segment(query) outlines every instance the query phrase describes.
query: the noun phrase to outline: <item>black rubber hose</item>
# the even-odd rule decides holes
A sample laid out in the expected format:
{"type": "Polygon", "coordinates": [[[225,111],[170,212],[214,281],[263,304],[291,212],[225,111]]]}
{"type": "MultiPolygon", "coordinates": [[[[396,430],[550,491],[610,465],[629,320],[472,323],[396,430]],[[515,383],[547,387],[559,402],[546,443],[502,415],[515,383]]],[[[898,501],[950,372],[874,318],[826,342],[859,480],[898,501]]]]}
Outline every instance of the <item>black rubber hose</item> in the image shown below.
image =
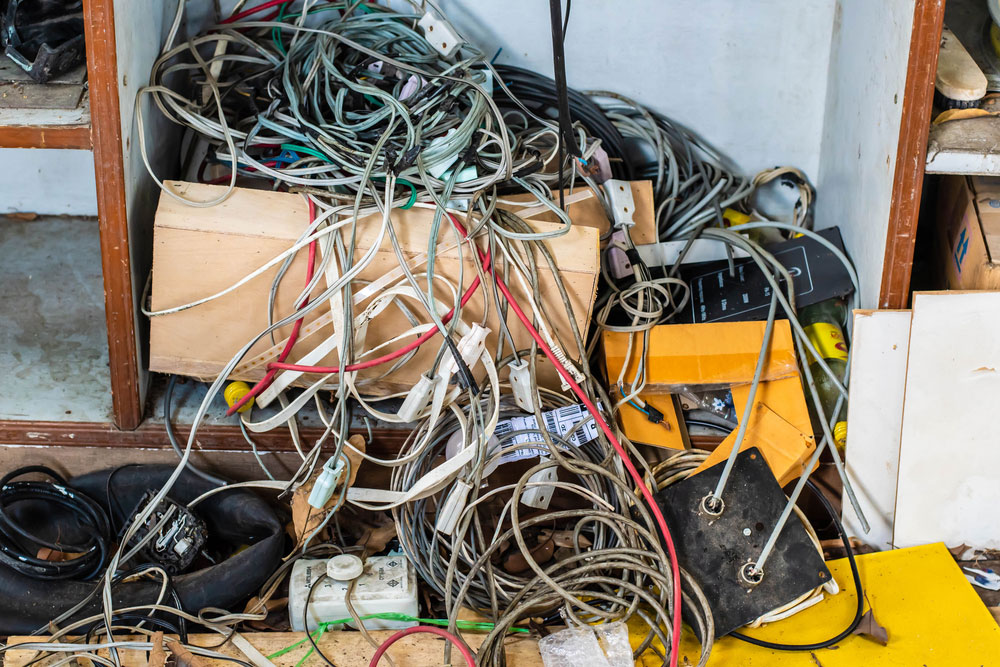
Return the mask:
{"type": "MultiPolygon", "coordinates": [[[[197,506],[197,513],[206,523],[212,548],[233,554],[218,564],[172,577],[171,583],[183,608],[196,611],[209,606],[226,609],[241,609],[247,599],[256,593],[280,563],[285,540],[282,522],[267,502],[248,490],[234,489],[220,492],[197,506]]],[[[50,580],[34,579],[0,563],[0,635],[22,635],[45,629],[49,621],[75,606],[94,592],[94,583],[78,579],[50,580]]],[[[92,498],[104,498],[108,488],[108,477],[114,473],[113,494],[123,508],[134,508],[148,489],[161,488],[175,468],[168,465],[138,465],[101,471],[70,480],[67,488],[92,498]]],[[[144,579],[122,583],[114,588],[112,597],[116,608],[147,605],[157,600],[162,582],[144,579]]],[[[168,496],[183,505],[216,486],[184,471],[168,496]]],[[[52,523],[38,536],[50,540],[61,531],[78,530],[77,522],[63,510],[60,523],[52,523]]],[[[99,596],[94,596],[67,623],[100,613],[102,607],[99,596]]]]}

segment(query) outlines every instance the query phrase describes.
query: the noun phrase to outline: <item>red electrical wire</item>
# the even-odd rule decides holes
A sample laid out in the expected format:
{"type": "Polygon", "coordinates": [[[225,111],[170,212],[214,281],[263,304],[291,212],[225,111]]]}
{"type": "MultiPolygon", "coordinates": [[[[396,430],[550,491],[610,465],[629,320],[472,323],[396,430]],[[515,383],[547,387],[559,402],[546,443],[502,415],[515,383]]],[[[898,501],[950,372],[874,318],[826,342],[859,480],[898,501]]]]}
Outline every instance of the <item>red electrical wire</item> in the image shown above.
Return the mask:
{"type": "MultiPolygon", "coordinates": [[[[543,352],[590,413],[613,447],[636,485],[654,517],[666,545],[672,566],[673,592],[673,610],[670,666],[676,667],[678,663],[681,626],[681,583],[675,545],[663,514],[635,466],[598,409],[559,361],[521,308],[506,284],[494,271],[488,255],[477,248],[485,270],[489,271],[497,287],[508,301],[511,308],[543,352]]],[[[316,373],[335,373],[340,371],[335,367],[306,367],[280,363],[271,363],[268,367],[316,373]]],[[[468,239],[467,230],[459,221],[449,214],[452,223],[464,238],[468,239]]],[[[383,363],[381,359],[362,363],[367,367],[383,363]]],[[[420,338],[429,338],[437,330],[431,330],[420,338]]],[[[412,350],[424,341],[409,344],[412,350]]],[[[356,370],[351,366],[347,366],[347,371],[356,370]]],[[[401,350],[396,352],[397,356],[402,356],[401,350]]]]}
{"type": "MultiPolygon", "coordinates": [[[[227,416],[231,416],[272,383],[278,370],[269,370],[263,379],[259,382],[227,411],[227,416]]],[[[283,361],[287,358],[296,342],[303,323],[303,319],[299,319],[294,322],[292,330],[282,351],[279,355],[278,360],[283,361]]],[[[317,245],[315,238],[308,246],[308,255],[305,284],[310,284],[314,274],[317,245]]],[[[310,198],[308,202],[310,225],[316,219],[316,209],[315,204],[310,198]]],[[[300,309],[308,304],[309,299],[308,294],[299,307],[300,309]]]]}
{"type": "MultiPolygon", "coordinates": [[[[312,366],[284,363],[286,355],[282,355],[277,362],[268,363],[268,372],[263,379],[226,412],[229,417],[251,399],[269,386],[278,370],[284,370],[318,374],[334,374],[342,372],[340,367],[312,366]]],[[[381,357],[348,365],[344,368],[344,372],[355,372],[390,362],[402,357],[421,346],[440,332],[436,327],[420,335],[417,339],[398,349],[381,357]]],[[[460,301],[460,307],[464,307],[476,292],[482,281],[478,274],[464,293],[460,301]]],[[[491,254],[479,252],[485,267],[488,271],[491,264],[491,254]]],[[[454,308],[442,317],[442,323],[448,323],[455,314],[454,308]]],[[[297,336],[297,329],[292,333],[297,336]]],[[[315,216],[311,212],[311,219],[315,216]]],[[[296,324],[302,323],[299,319],[296,324]]]]}
{"type": "Polygon", "coordinates": [[[392,635],[378,648],[370,662],[368,667],[376,667],[384,654],[394,643],[409,635],[419,633],[430,633],[443,637],[452,643],[461,653],[469,667],[476,667],[475,656],[463,641],[443,628],[431,626],[416,626],[399,631],[392,635]]]}
{"type": "Polygon", "coordinates": [[[224,24],[231,23],[273,7],[279,6],[284,4],[288,4],[294,0],[269,0],[261,5],[246,9],[223,20],[219,23],[224,24]]]}
{"type": "MultiPolygon", "coordinates": [[[[505,282],[493,271],[492,267],[486,267],[494,279],[496,285],[507,300],[511,308],[543,352],[590,413],[619,456],[653,514],[666,544],[672,567],[673,589],[673,622],[671,642],[671,667],[676,667],[678,663],[681,625],[681,587],[678,562],[672,537],[662,512],[644,481],[608,424],[603,418],[598,409],[559,361],[514,298],[505,282]]],[[[450,214],[448,216],[465,239],[468,233],[462,224],[450,214]]]]}

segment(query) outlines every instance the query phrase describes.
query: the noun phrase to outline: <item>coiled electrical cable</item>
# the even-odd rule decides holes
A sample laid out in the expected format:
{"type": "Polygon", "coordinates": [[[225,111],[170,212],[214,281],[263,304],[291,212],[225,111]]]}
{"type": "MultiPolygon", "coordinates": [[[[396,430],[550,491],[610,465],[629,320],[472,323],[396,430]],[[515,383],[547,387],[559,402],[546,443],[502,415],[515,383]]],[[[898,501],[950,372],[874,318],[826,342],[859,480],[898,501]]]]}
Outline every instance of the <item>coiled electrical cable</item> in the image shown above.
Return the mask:
{"type": "Polygon", "coordinates": [[[98,575],[105,565],[111,544],[111,528],[106,513],[97,502],[66,485],[65,481],[58,473],[44,466],[27,466],[10,472],[0,480],[0,563],[22,574],[37,579],[53,580],[70,579],[88,580],[98,575]],[[39,506],[54,506],[71,513],[75,516],[86,539],[77,544],[64,542],[57,537],[54,541],[38,536],[24,527],[12,514],[13,506],[23,502],[41,503],[39,506]],[[49,560],[39,557],[39,551],[43,549],[74,556],[65,560],[49,560]],[[55,482],[29,481],[15,481],[18,477],[38,472],[49,477],[55,482]]]}

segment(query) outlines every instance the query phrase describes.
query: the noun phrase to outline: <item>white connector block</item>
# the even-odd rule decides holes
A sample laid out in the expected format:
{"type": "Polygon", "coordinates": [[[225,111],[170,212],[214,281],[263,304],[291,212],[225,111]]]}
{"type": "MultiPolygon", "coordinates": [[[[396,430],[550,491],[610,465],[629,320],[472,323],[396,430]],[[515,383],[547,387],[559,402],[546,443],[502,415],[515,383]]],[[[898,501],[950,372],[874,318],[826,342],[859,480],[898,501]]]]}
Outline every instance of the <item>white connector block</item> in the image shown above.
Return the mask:
{"type": "Polygon", "coordinates": [[[435,389],[441,380],[440,376],[436,376],[432,378],[425,375],[421,375],[420,379],[407,395],[397,414],[399,418],[406,422],[411,422],[416,421],[417,417],[429,404],[435,389]]]}
{"type": "MultiPolygon", "coordinates": [[[[457,345],[458,352],[467,366],[471,369],[477,362],[485,350],[485,342],[490,330],[481,326],[477,323],[462,337],[457,345]]],[[[441,363],[440,374],[447,379],[458,370],[458,366],[453,356],[448,354],[441,363]]]]}
{"type": "Polygon", "coordinates": [[[449,23],[435,17],[432,13],[428,12],[419,20],[418,25],[423,32],[425,39],[444,57],[450,57],[456,53],[461,45],[462,41],[449,23]]]}
{"type": "Polygon", "coordinates": [[[435,529],[446,535],[452,535],[466,507],[468,497],[473,487],[464,480],[457,480],[442,506],[437,511],[435,522],[435,529]]]}
{"type": "Polygon", "coordinates": [[[334,490],[338,484],[345,467],[342,459],[331,457],[325,463],[321,472],[314,483],[307,501],[309,505],[315,509],[322,510],[333,495],[334,490]]]}
{"type": "Polygon", "coordinates": [[[553,466],[535,472],[528,480],[528,484],[520,498],[520,502],[526,506],[541,510],[548,509],[555,488],[550,485],[558,480],[557,466],[553,466]]]}
{"type": "MultiPolygon", "coordinates": [[[[321,574],[329,574],[327,560],[301,559],[295,562],[289,578],[288,607],[290,625],[295,632],[312,631],[323,623],[352,617],[345,600],[352,581],[338,581],[328,575],[316,583],[321,574]],[[306,602],[313,587],[312,595],[307,613],[306,602]]],[[[419,611],[416,571],[404,556],[389,555],[369,557],[364,564],[364,569],[357,581],[351,597],[352,605],[361,616],[389,612],[394,612],[416,617],[419,611]]],[[[371,619],[364,622],[366,628],[372,630],[412,628],[418,622],[371,619]]],[[[329,629],[338,630],[344,627],[337,625],[329,629]]],[[[348,623],[348,627],[355,627],[354,623],[348,623]]]]}
{"type": "Polygon", "coordinates": [[[509,373],[509,379],[516,404],[526,412],[533,413],[535,409],[534,396],[532,389],[531,382],[530,369],[527,360],[521,360],[508,365],[509,373]]]}

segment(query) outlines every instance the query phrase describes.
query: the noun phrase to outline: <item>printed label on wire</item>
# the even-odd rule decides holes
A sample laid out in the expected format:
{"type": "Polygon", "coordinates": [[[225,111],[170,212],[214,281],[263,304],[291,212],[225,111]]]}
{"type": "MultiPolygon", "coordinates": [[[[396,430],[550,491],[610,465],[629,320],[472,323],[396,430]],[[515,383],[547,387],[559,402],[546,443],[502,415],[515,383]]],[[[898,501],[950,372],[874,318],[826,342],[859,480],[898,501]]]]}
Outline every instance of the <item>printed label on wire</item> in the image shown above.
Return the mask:
{"type": "MultiPolygon", "coordinates": [[[[582,405],[574,404],[542,413],[546,429],[550,433],[563,437],[585,418],[588,422],[576,430],[568,440],[574,447],[579,447],[598,438],[599,431],[596,424],[582,405]]],[[[494,432],[494,436],[501,440],[505,448],[521,444],[537,442],[542,438],[534,415],[513,418],[499,422],[494,432]]],[[[545,447],[528,447],[506,453],[499,460],[503,463],[549,455],[545,447]]]]}

